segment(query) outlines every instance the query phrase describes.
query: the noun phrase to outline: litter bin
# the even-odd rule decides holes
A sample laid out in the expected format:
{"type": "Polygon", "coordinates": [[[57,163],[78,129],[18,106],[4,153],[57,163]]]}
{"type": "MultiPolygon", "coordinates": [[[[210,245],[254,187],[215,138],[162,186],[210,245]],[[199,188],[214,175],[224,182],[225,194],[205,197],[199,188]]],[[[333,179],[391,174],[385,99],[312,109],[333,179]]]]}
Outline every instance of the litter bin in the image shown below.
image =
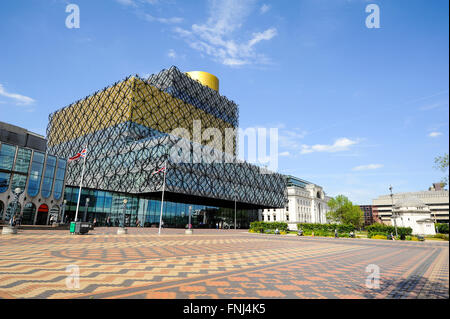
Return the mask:
{"type": "Polygon", "coordinates": [[[70,225],[70,233],[75,233],[76,223],[77,222],[71,222],[70,225]]]}
{"type": "Polygon", "coordinates": [[[90,228],[90,223],[86,222],[72,222],[70,225],[70,232],[76,234],[87,234],[90,228]]]}

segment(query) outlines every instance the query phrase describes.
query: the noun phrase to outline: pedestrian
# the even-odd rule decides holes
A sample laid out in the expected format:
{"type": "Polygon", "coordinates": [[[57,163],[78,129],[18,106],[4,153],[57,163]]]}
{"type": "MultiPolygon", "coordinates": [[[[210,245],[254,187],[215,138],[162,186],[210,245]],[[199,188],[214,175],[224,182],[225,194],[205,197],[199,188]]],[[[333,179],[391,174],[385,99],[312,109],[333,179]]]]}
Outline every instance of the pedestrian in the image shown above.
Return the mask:
{"type": "Polygon", "coordinates": [[[392,232],[391,233],[391,238],[394,242],[395,239],[392,232]]]}
{"type": "Polygon", "coordinates": [[[338,239],[338,232],[336,228],[334,234],[336,239],[337,237],[338,239]]]}

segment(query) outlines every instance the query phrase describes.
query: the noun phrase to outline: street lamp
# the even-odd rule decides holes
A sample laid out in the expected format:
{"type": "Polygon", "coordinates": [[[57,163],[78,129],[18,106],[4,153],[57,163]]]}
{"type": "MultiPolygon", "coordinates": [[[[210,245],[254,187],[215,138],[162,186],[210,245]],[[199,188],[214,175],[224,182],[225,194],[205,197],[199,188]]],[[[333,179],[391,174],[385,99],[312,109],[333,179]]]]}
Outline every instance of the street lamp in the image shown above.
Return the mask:
{"type": "Polygon", "coordinates": [[[65,210],[67,202],[67,200],[63,200],[62,211],[61,223],[64,224],[65,210]]]}
{"type": "Polygon", "coordinates": [[[10,220],[10,225],[12,228],[14,220],[16,214],[19,198],[23,191],[19,187],[14,190],[14,195],[15,195],[14,199],[13,212],[9,215],[11,215],[10,220]]]}
{"type": "Polygon", "coordinates": [[[17,230],[14,225],[14,220],[16,213],[20,195],[24,192],[23,191],[22,189],[18,187],[14,191],[14,198],[12,212],[10,212],[9,226],[3,227],[2,232],[2,234],[16,234],[17,230]]]}
{"type": "Polygon", "coordinates": [[[396,234],[396,237],[398,237],[398,234],[396,220],[397,214],[394,213],[394,203],[393,198],[392,187],[390,184],[390,187],[389,187],[391,199],[392,206],[391,210],[392,208],[391,220],[393,217],[395,230],[396,234]]]}
{"type": "Polygon", "coordinates": [[[89,197],[86,198],[85,209],[83,218],[83,222],[86,222],[88,210],[89,202],[90,201],[89,197]]]}
{"type": "Polygon", "coordinates": [[[189,214],[188,225],[188,229],[185,230],[185,234],[191,235],[193,232],[193,230],[191,228],[191,218],[192,206],[189,206],[189,214]]]}
{"type": "Polygon", "coordinates": [[[118,234],[127,234],[127,229],[125,227],[125,215],[126,211],[127,199],[124,199],[123,202],[123,214],[121,224],[122,225],[118,228],[117,233],[118,234]]]}

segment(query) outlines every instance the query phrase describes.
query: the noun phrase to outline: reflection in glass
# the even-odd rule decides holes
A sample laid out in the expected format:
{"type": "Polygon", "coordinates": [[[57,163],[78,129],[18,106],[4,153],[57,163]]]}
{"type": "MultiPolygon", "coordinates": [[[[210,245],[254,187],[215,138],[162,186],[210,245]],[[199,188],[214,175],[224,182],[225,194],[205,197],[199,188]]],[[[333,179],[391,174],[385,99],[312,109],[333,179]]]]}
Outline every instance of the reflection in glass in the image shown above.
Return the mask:
{"type": "Polygon", "coordinates": [[[38,194],[40,187],[40,185],[42,174],[44,159],[45,157],[43,153],[38,152],[34,152],[33,158],[31,166],[30,177],[29,175],[30,180],[28,186],[28,195],[32,197],[36,196],[38,194]]]}
{"type": "Polygon", "coordinates": [[[0,147],[0,169],[8,170],[12,170],[15,155],[16,147],[11,145],[6,144],[2,143],[0,147]]]}
{"type": "Polygon", "coordinates": [[[53,180],[56,166],[56,157],[54,156],[48,156],[47,158],[46,165],[42,187],[42,192],[41,190],[42,195],[44,198],[48,198],[50,196],[53,184],[53,180]]]}

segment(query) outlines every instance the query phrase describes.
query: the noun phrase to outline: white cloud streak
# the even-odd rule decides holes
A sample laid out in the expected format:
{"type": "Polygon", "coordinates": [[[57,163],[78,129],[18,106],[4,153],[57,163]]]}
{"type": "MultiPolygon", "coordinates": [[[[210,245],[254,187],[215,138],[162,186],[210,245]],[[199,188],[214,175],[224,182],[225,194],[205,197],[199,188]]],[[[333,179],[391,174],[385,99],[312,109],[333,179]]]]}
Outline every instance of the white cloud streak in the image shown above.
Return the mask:
{"type": "Polygon", "coordinates": [[[251,38],[245,42],[236,37],[237,31],[241,29],[251,11],[253,0],[213,0],[211,3],[209,16],[205,24],[192,24],[191,29],[175,28],[174,31],[188,43],[191,48],[209,56],[220,63],[230,66],[240,66],[250,64],[265,64],[269,62],[268,58],[261,54],[258,54],[254,46],[262,41],[269,41],[277,35],[277,28],[270,28],[262,32],[253,33],[251,38]]]}
{"type": "Polygon", "coordinates": [[[379,164],[369,164],[367,165],[363,165],[355,167],[351,170],[356,171],[360,171],[373,170],[378,169],[383,167],[385,165],[379,164]]]}
{"type": "Polygon", "coordinates": [[[260,9],[260,13],[263,14],[264,14],[270,10],[271,6],[266,4],[263,4],[260,9]]]}
{"type": "Polygon", "coordinates": [[[439,136],[443,134],[440,132],[432,132],[428,134],[428,136],[434,138],[439,136]]]}
{"type": "Polygon", "coordinates": [[[22,95],[14,93],[10,93],[5,90],[2,84],[0,84],[0,95],[5,97],[10,98],[16,101],[16,105],[27,105],[31,104],[35,102],[35,100],[29,97],[22,95]]]}
{"type": "Polygon", "coordinates": [[[311,146],[303,144],[302,147],[301,154],[306,154],[316,152],[330,152],[330,153],[349,150],[351,146],[356,144],[359,142],[356,140],[352,140],[344,137],[342,138],[338,138],[333,144],[329,145],[321,144],[311,145],[311,146]]]}

